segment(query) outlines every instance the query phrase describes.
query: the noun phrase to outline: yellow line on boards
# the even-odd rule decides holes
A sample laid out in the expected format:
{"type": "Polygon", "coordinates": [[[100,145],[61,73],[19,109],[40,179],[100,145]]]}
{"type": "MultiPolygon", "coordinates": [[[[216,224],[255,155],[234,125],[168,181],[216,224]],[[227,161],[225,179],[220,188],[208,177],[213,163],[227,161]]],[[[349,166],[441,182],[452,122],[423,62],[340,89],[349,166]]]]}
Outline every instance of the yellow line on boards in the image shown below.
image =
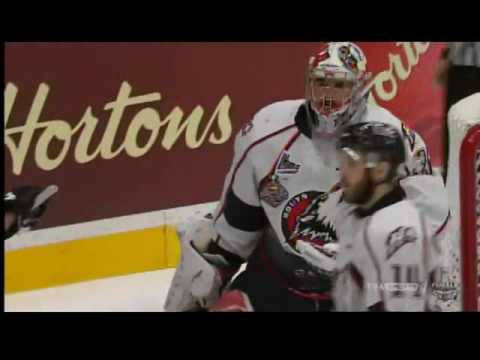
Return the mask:
{"type": "Polygon", "coordinates": [[[72,283],[102,278],[175,267],[180,257],[180,247],[178,237],[174,227],[170,225],[127,232],[26,248],[5,252],[5,293],[11,293],[64,285],[72,283]]]}

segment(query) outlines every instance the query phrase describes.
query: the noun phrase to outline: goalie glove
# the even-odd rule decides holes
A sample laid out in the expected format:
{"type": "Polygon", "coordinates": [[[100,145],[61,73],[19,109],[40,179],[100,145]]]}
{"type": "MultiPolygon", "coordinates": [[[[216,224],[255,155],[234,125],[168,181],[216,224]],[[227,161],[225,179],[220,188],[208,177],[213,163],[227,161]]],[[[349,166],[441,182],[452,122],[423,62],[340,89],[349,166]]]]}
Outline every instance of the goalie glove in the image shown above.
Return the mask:
{"type": "Polygon", "coordinates": [[[14,213],[16,217],[16,221],[7,229],[5,229],[5,240],[20,231],[27,231],[37,225],[42,215],[45,213],[49,199],[58,191],[58,187],[55,185],[51,185],[45,188],[33,186],[24,186],[13,189],[13,191],[6,193],[4,197],[5,211],[14,213]]]}
{"type": "Polygon", "coordinates": [[[338,243],[328,243],[322,246],[315,246],[310,243],[301,240],[297,240],[296,245],[296,249],[305,260],[308,263],[313,267],[321,274],[329,277],[333,276],[336,268],[336,256],[338,252],[338,243]]]}

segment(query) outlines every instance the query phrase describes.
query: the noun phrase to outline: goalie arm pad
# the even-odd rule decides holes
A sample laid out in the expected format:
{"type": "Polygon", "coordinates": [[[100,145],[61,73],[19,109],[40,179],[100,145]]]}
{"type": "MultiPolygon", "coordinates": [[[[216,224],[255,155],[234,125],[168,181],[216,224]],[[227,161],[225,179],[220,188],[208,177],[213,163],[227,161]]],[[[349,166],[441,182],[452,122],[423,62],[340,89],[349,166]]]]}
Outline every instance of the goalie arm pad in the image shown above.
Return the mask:
{"type": "Polygon", "coordinates": [[[180,262],[176,270],[166,299],[165,310],[171,312],[194,311],[200,308],[207,308],[217,301],[224,286],[238,270],[244,259],[223,249],[217,244],[218,238],[213,229],[211,222],[205,218],[192,224],[181,236],[182,246],[182,251],[180,262]]]}

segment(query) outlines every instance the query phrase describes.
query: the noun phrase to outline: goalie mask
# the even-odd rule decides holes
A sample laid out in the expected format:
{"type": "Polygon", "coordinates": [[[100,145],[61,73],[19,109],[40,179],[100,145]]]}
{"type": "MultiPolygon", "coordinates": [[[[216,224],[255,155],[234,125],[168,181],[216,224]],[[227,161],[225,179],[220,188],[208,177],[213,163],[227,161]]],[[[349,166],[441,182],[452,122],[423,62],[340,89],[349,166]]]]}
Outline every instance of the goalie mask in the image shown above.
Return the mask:
{"type": "Polygon", "coordinates": [[[366,71],[367,60],[361,49],[355,44],[348,42],[332,42],[309,60],[306,77],[306,103],[307,121],[310,128],[313,144],[326,167],[338,167],[335,155],[335,137],[338,130],[347,125],[360,121],[366,109],[369,94],[371,74],[366,71]]]}
{"type": "Polygon", "coordinates": [[[307,70],[306,83],[306,98],[310,112],[309,121],[313,132],[320,127],[332,130],[344,125],[356,115],[364,110],[368,98],[371,73],[367,73],[367,60],[362,50],[355,44],[348,42],[333,42],[328,44],[326,48],[310,58],[307,70]]]}

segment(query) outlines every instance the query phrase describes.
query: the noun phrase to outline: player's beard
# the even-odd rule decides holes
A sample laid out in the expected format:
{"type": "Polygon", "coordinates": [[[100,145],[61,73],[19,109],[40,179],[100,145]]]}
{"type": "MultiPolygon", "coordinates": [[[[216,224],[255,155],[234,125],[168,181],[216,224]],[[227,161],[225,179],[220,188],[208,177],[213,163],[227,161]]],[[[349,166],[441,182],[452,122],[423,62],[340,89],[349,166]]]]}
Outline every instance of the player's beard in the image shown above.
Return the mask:
{"type": "Polygon", "coordinates": [[[368,168],[365,176],[363,176],[361,181],[356,184],[349,184],[342,179],[342,184],[347,187],[344,189],[343,196],[345,201],[352,204],[361,205],[366,203],[370,200],[373,195],[375,189],[375,185],[370,174],[370,170],[368,168]]]}

